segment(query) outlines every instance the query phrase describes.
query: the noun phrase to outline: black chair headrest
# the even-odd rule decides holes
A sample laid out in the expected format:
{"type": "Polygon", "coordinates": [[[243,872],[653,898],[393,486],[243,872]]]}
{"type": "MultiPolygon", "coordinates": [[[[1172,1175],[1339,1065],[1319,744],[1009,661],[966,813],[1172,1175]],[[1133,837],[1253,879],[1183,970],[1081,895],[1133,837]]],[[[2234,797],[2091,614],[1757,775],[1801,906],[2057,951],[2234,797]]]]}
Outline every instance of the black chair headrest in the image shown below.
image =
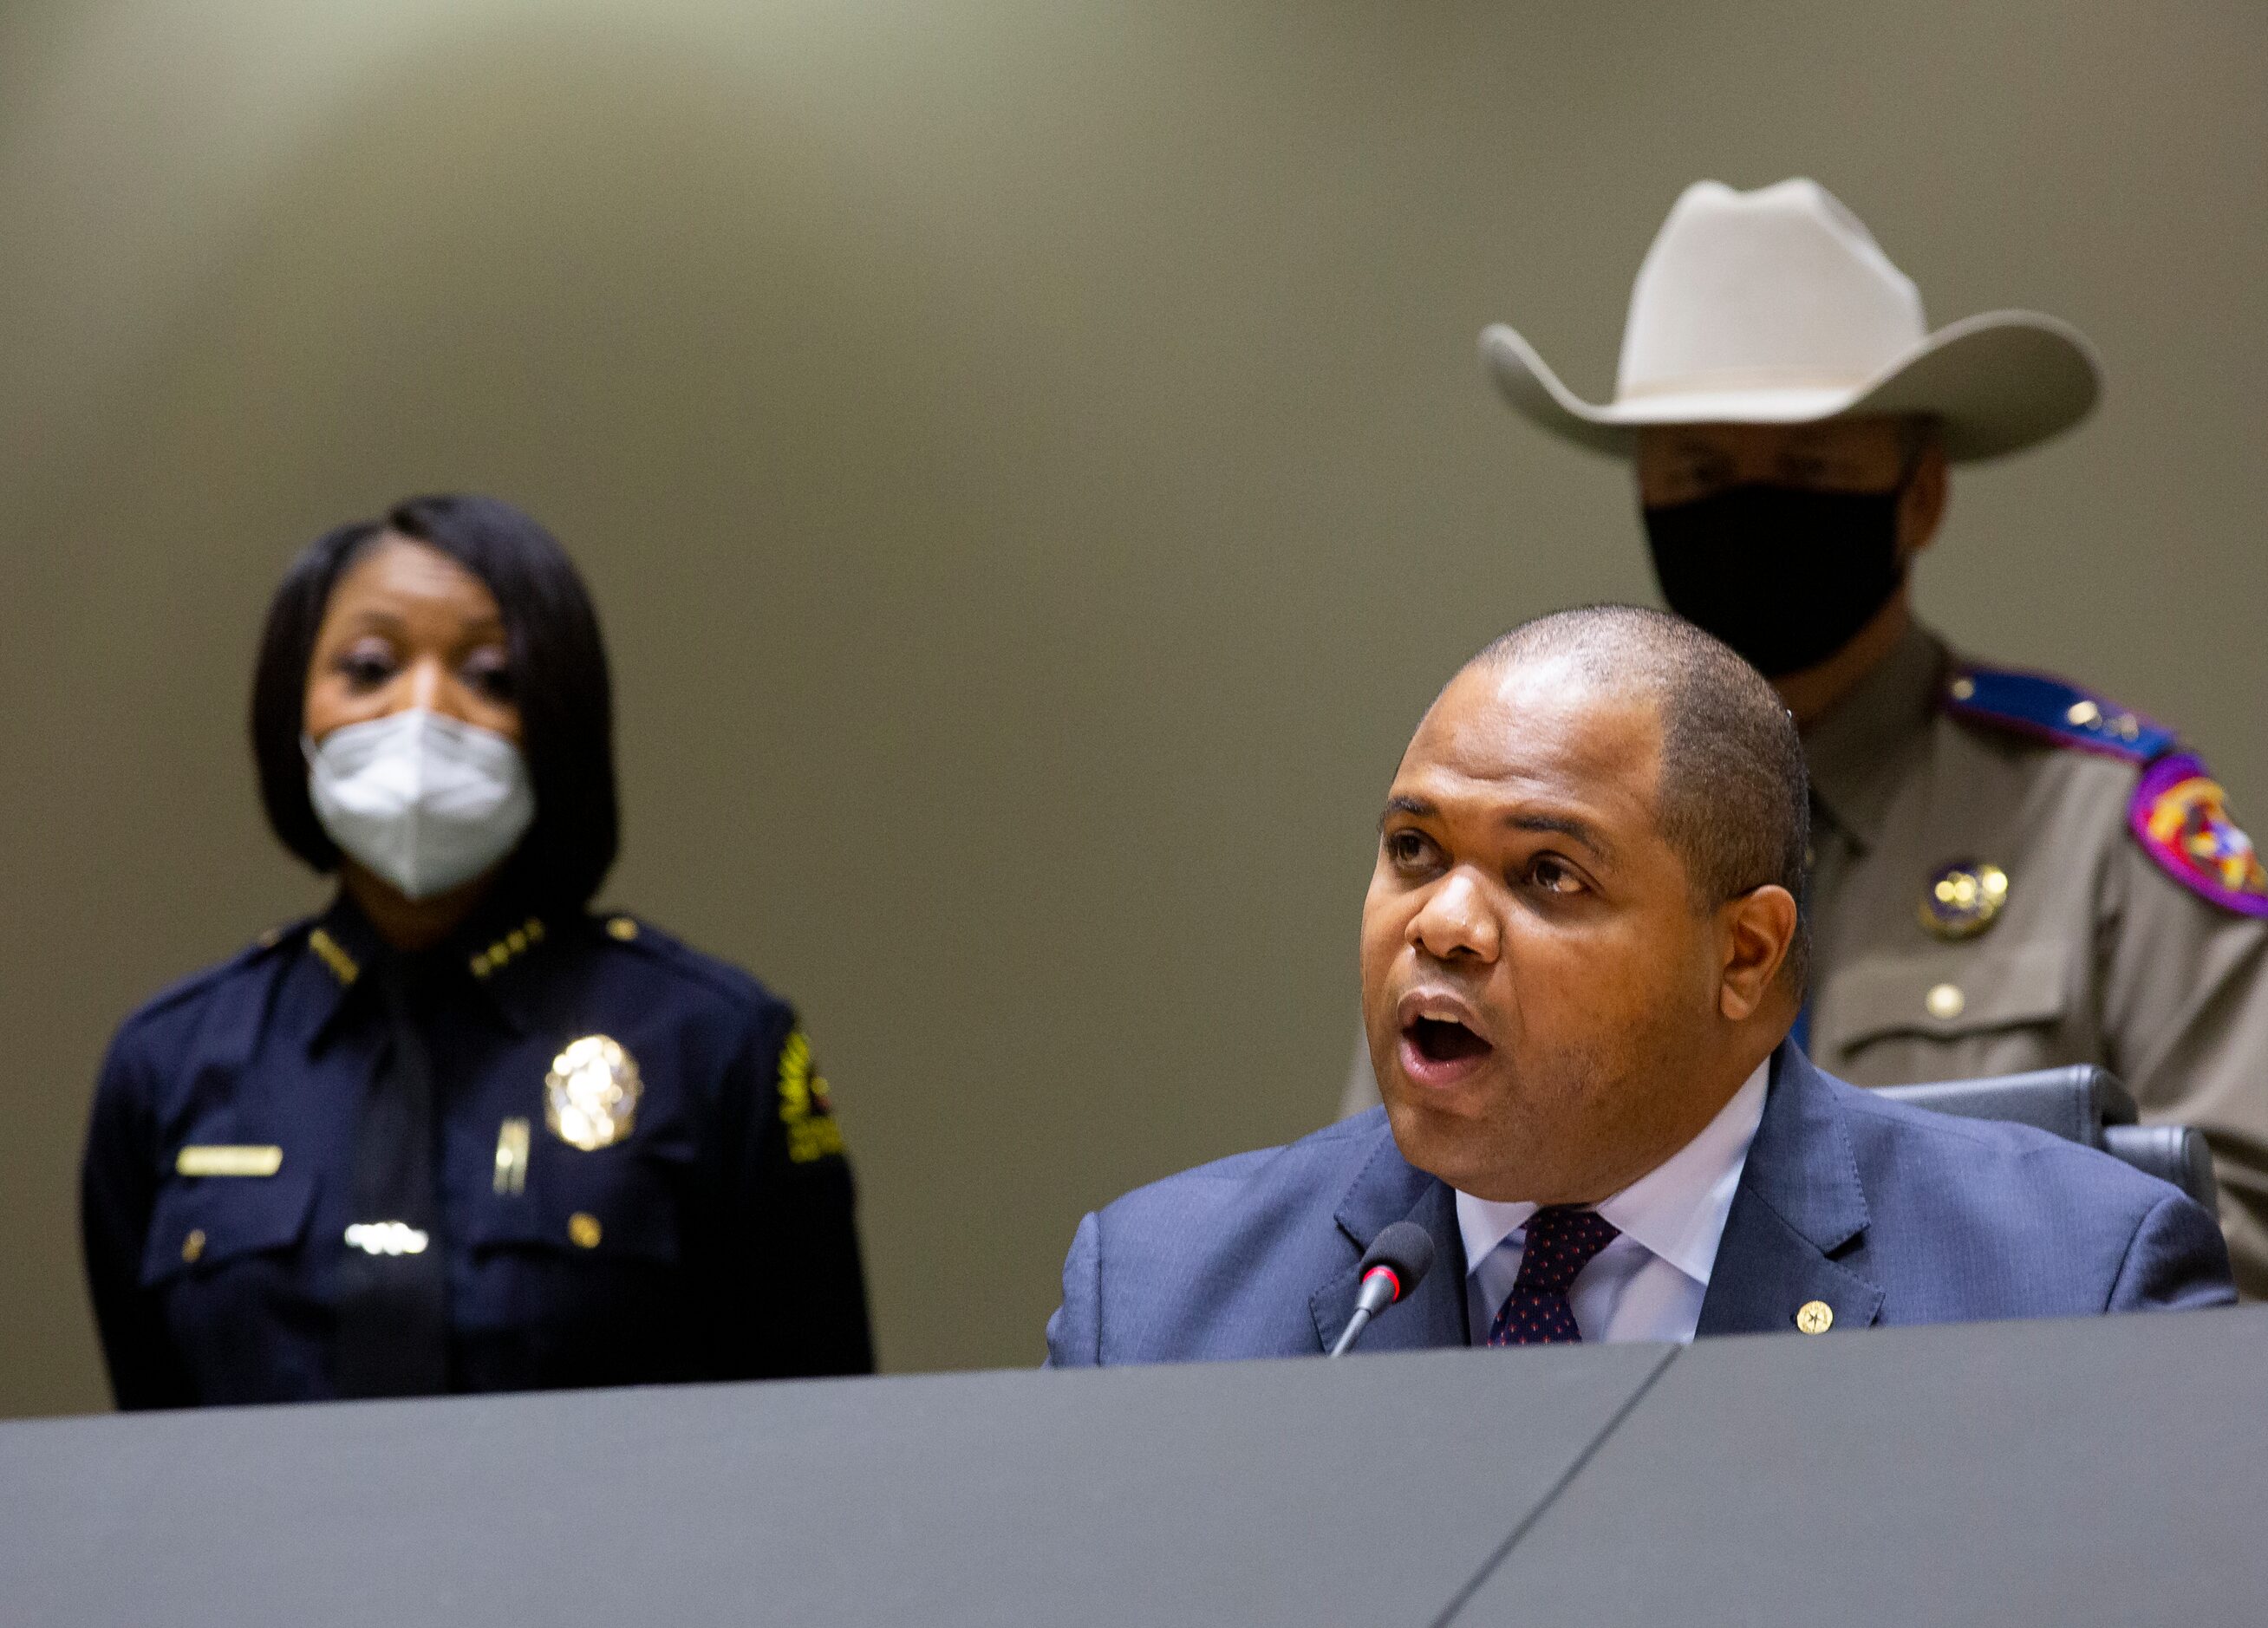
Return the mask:
{"type": "Polygon", "coordinates": [[[2102,1148],[2104,1125],[2134,1125],[2139,1117],[2134,1099],[2117,1078],[2098,1065],[2082,1064],[1973,1079],[1882,1087],[1879,1094],[1912,1105],[1954,1115],[2025,1123],[2088,1146],[2102,1148]]]}

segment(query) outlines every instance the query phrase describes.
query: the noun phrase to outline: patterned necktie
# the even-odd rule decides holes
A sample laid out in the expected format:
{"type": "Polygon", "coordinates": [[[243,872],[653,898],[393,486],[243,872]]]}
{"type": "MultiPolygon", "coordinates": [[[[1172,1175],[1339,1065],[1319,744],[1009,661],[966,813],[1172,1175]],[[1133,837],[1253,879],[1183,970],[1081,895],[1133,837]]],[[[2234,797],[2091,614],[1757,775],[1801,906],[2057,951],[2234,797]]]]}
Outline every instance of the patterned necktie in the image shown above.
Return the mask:
{"type": "Polygon", "coordinates": [[[1574,1279],[1598,1253],[1620,1234],[1618,1229],[1594,1211],[1570,1206],[1551,1206],[1537,1210],[1528,1221],[1523,1252],[1515,1284],[1491,1323],[1487,1344],[1491,1346],[1581,1343],[1581,1338],[1567,1293],[1574,1279]]]}
{"type": "Polygon", "coordinates": [[[423,1396],[448,1390],[446,1272],[436,1189],[437,1160],[433,1070],[417,1015],[429,991],[421,969],[401,955],[387,955],[372,969],[387,1022],[387,1040],[365,1092],[357,1127],[350,1191],[353,1206],[340,1278],[335,1381],[341,1396],[423,1396]]]}

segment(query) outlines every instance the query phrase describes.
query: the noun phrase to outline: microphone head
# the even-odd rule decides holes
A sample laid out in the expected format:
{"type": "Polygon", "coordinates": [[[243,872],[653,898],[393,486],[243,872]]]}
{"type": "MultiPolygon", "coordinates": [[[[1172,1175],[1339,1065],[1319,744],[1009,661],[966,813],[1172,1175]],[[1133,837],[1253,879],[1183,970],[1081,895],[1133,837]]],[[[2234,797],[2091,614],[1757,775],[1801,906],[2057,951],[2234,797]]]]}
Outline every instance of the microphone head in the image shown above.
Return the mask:
{"type": "Polygon", "coordinates": [[[1415,1222],[1399,1221],[1384,1227],[1364,1254],[1359,1267],[1359,1276],[1366,1280],[1374,1270],[1382,1267],[1391,1271],[1397,1283],[1396,1301],[1412,1293],[1432,1265],[1436,1248],[1429,1234],[1415,1222]]]}

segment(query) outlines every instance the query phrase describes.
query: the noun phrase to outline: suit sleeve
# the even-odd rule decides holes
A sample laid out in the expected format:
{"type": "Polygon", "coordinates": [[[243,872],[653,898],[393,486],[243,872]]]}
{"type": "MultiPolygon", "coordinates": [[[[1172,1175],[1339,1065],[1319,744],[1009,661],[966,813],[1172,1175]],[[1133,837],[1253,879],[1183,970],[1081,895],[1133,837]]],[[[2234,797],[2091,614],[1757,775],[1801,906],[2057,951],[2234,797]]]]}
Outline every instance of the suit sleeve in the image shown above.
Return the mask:
{"type": "Polygon", "coordinates": [[[709,1292],[716,1378],[733,1379],[872,1374],[875,1366],[850,1167],[821,1079],[812,1066],[809,1045],[791,1013],[783,1008],[762,1020],[733,1064],[725,1094],[725,1138],[737,1153],[724,1202],[724,1239],[709,1292]]]}
{"type": "Polygon", "coordinates": [[[1047,1324],[1048,1357],[1045,1366],[1057,1368],[1101,1366],[1099,1221],[1094,1214],[1089,1213],[1081,1219],[1063,1268],[1063,1300],[1047,1324]]]}
{"type": "Polygon", "coordinates": [[[2250,1298],[2268,1297],[2268,920],[2240,916],[2194,894],[2168,876],[2136,843],[2124,843],[2110,891],[2114,913],[2107,929],[2102,1021],[2110,1067],[2132,1087],[2147,1121],[2195,1125],[2210,1144],[2220,1192],[2220,1216],[2238,1285],[2250,1298]]]}
{"type": "Polygon", "coordinates": [[[2183,1194],[2170,1192],[2144,1215],[2132,1238],[2104,1309],[2112,1312],[2194,1308],[2231,1304],[2236,1298],[2230,1277],[2229,1258],[2220,1231],[2211,1215],[2183,1194]]]}
{"type": "Polygon", "coordinates": [[[195,1400],[157,1301],[141,1285],[141,1260],[159,1185],[148,1084],[136,1057],[130,1034],[121,1034],[106,1058],[96,1090],[81,1171],[82,1247],[90,1293],[114,1399],[122,1411],[185,1406],[195,1400]]]}

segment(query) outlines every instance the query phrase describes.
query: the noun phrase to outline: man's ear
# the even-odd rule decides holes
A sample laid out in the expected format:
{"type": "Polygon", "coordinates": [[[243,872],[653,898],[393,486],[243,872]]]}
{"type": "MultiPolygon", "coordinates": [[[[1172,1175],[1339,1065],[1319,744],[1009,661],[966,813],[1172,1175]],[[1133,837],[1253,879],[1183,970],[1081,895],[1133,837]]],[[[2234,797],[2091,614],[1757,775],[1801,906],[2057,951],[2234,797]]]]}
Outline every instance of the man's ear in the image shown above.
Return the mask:
{"type": "Polygon", "coordinates": [[[1935,541],[1943,520],[1948,502],[1948,465],[1941,445],[1933,435],[1918,454],[1898,505],[1897,527],[1901,556],[1909,561],[1935,541]]]}
{"type": "Polygon", "coordinates": [[[1794,939],[1798,924],[1798,906],[1787,888],[1767,883],[1735,897],[1719,909],[1724,959],[1720,980],[1719,1004],[1721,1014],[1737,1023],[1753,1015],[1769,997],[1794,939]]]}

